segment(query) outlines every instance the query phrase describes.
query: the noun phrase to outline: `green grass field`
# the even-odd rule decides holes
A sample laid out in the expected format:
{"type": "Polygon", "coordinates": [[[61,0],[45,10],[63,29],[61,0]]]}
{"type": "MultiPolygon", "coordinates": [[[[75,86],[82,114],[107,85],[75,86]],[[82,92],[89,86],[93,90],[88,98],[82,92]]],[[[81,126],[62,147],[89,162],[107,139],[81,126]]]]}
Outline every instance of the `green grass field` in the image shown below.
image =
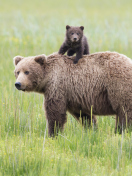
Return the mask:
{"type": "Polygon", "coordinates": [[[90,51],[92,53],[99,51],[116,51],[125,54],[132,59],[132,0],[127,0],[107,1],[103,0],[99,1],[95,0],[91,1],[87,0],[76,1],[72,0],[63,1],[59,0],[54,1],[50,0],[32,0],[27,1],[23,0],[1,0],[0,3],[0,105],[0,176],[71,176],[132,176],[132,133],[123,133],[123,135],[114,134],[115,119],[111,117],[98,117],[98,130],[89,129],[85,130],[71,115],[68,115],[68,120],[63,133],[59,133],[58,137],[53,140],[48,138],[46,124],[45,116],[43,108],[43,96],[35,93],[25,93],[17,91],[14,86],[15,81],[14,72],[13,57],[17,55],[25,56],[42,54],[43,53],[47,55],[59,50],[59,48],[64,39],[66,25],[82,25],[85,27],[84,32],[89,39],[90,51]]]}

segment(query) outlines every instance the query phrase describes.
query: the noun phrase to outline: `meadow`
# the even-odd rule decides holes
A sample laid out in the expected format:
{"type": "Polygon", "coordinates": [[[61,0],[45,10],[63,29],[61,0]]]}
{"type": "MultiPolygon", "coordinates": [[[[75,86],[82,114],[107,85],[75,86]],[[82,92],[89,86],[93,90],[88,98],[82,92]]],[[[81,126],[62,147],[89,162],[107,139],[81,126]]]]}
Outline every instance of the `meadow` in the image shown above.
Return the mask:
{"type": "Polygon", "coordinates": [[[114,133],[115,117],[97,117],[98,121],[98,130],[89,129],[85,129],[68,113],[68,120],[65,126],[63,133],[59,133],[57,139],[48,138],[46,121],[43,106],[43,95],[32,93],[24,93],[16,90],[14,85],[15,81],[14,72],[13,57],[17,55],[28,56],[42,54],[50,54],[58,50],[64,39],[66,25],[79,26],[84,25],[84,32],[88,39],[90,47],[90,53],[101,51],[115,51],[126,55],[132,59],[132,0],[126,0],[108,1],[102,0],[98,1],[82,0],[70,0],[64,1],[58,0],[54,1],[50,0],[35,0],[31,1],[21,0],[1,0],[0,3],[0,176],[71,176],[122,176],[132,176],[132,132],[126,133],[125,132],[121,135],[114,133]]]}

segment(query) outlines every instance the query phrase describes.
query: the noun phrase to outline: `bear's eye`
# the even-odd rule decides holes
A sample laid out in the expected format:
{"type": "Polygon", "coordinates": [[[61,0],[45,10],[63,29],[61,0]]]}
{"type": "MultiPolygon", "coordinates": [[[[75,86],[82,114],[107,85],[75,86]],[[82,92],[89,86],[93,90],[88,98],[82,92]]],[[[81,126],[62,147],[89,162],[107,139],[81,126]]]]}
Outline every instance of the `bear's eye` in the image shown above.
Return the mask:
{"type": "Polygon", "coordinates": [[[72,36],[74,33],[71,33],[72,36]]]}
{"type": "Polygon", "coordinates": [[[79,33],[76,34],[79,35],[79,33]]]}
{"type": "Polygon", "coordinates": [[[20,71],[19,72],[18,70],[17,75],[19,75],[20,71]]]}
{"type": "Polygon", "coordinates": [[[29,74],[29,71],[27,71],[23,72],[27,75],[29,74]]]}

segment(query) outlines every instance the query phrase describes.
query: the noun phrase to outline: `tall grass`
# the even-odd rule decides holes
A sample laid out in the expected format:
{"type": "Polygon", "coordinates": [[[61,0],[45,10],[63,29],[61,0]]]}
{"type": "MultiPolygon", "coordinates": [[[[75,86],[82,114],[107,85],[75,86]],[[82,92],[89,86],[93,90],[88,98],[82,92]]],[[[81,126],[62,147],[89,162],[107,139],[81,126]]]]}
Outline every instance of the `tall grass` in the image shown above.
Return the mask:
{"type": "Polygon", "coordinates": [[[104,51],[108,50],[115,51],[125,54],[132,59],[132,14],[131,10],[132,2],[128,0],[107,1],[103,0],[99,1],[88,1],[84,0],[80,1],[71,0],[63,1],[57,0],[55,1],[47,0],[42,1],[40,0],[28,1],[6,0],[0,2],[0,91],[0,169],[0,175],[27,175],[31,176],[42,175],[50,176],[54,175],[58,176],[67,175],[65,176],[106,175],[113,175],[128,176],[132,175],[132,133],[123,133],[123,135],[114,134],[115,119],[111,117],[98,117],[98,130],[88,129],[86,130],[68,113],[68,120],[63,133],[59,133],[58,137],[54,139],[48,138],[46,124],[45,116],[43,108],[43,96],[38,94],[31,93],[29,94],[17,91],[14,86],[15,79],[13,71],[14,69],[12,58],[17,55],[21,55],[25,56],[41,54],[50,54],[58,50],[64,38],[65,32],[65,25],[85,25],[84,34],[89,38],[90,52],[104,51]]]}

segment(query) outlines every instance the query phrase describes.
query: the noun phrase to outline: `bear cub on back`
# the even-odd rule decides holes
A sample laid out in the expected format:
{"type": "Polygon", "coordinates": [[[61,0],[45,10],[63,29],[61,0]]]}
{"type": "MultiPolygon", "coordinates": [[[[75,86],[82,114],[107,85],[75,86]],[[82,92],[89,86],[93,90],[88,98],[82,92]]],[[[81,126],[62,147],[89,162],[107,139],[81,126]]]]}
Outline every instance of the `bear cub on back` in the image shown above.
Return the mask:
{"type": "Polygon", "coordinates": [[[74,55],[76,52],[76,57],[74,61],[74,64],[78,63],[78,60],[84,55],[90,54],[89,53],[89,46],[87,40],[87,39],[83,34],[84,27],[83,26],[77,27],[75,27],[67,25],[66,28],[66,35],[65,40],[61,46],[58,53],[61,54],[65,54],[66,50],[67,51],[67,55],[70,56],[74,55]]]}

